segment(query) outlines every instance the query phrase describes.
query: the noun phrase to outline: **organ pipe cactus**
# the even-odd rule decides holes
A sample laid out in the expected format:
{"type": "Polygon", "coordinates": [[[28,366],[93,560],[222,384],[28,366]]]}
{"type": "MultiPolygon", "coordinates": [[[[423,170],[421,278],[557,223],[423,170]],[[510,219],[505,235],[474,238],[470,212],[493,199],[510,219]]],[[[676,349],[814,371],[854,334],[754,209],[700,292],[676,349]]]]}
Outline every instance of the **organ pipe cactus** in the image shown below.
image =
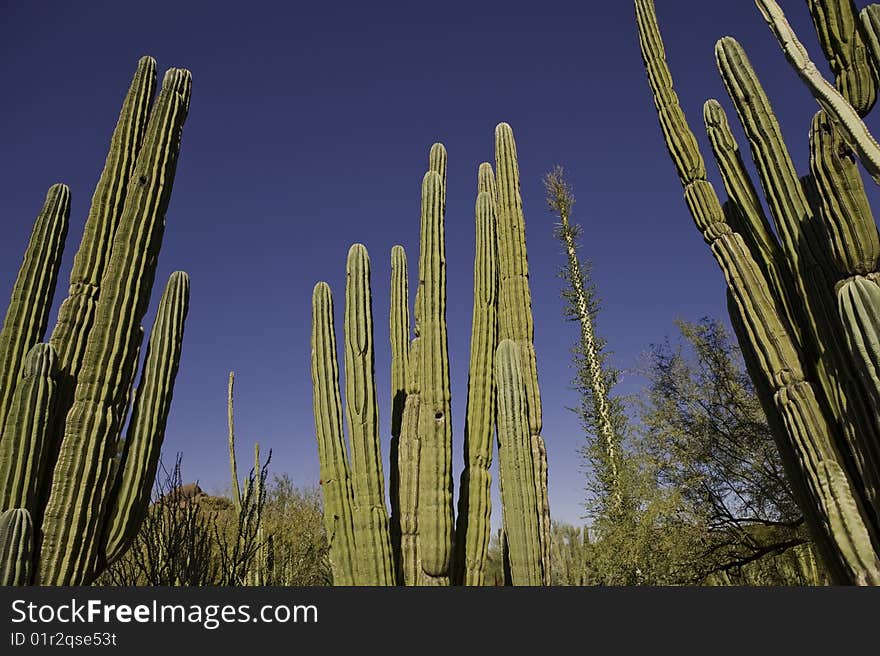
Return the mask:
{"type": "Polygon", "coordinates": [[[498,400],[498,416],[499,460],[504,482],[501,488],[504,530],[508,546],[511,578],[514,585],[541,585],[544,581],[540,517],[536,511],[538,490],[530,430],[524,369],[516,342],[505,338],[498,346],[495,362],[498,400]]]}
{"type": "MultiPolygon", "coordinates": [[[[476,206],[475,294],[463,473],[457,529],[453,531],[449,362],[446,342],[445,230],[446,148],[434,143],[429,156],[429,171],[423,177],[420,234],[419,282],[414,303],[415,337],[409,342],[409,316],[407,311],[406,259],[402,247],[393,247],[390,328],[391,329],[392,379],[391,522],[374,522],[366,545],[359,538],[356,510],[359,504],[368,504],[379,514],[382,469],[377,455],[370,455],[369,486],[351,483],[356,467],[349,465],[343,436],[330,287],[318,282],[313,295],[312,379],[317,437],[325,502],[325,525],[329,536],[335,584],[377,584],[381,577],[364,577],[360,563],[383,554],[382,566],[392,561],[398,568],[396,581],[406,585],[482,584],[490,527],[490,467],[492,458],[492,428],[498,420],[495,406],[495,349],[498,335],[499,275],[504,250],[520,259],[505,266],[523,272],[526,260],[521,210],[511,221],[518,222],[517,232],[503,241],[495,229],[499,220],[499,197],[490,165],[480,165],[476,206]],[[395,557],[384,561],[384,545],[390,543],[395,557]],[[401,410],[401,389],[406,397],[401,410]]],[[[517,456],[530,464],[527,472],[511,470],[508,496],[517,499],[518,510],[510,510],[512,521],[531,527],[537,545],[526,546],[522,531],[514,528],[518,584],[543,584],[549,574],[541,544],[542,520],[549,528],[549,510],[546,502],[546,454],[540,437],[529,423],[527,398],[539,399],[530,328],[518,330],[523,346],[532,354],[532,386],[524,383],[519,392],[525,438],[517,456]]],[[[351,247],[346,305],[356,304],[358,311],[346,311],[346,349],[357,343],[359,354],[373,353],[369,291],[353,293],[352,258],[368,274],[366,252],[362,245],[351,247]]],[[[346,373],[347,400],[358,399],[359,412],[369,411],[363,424],[373,426],[372,370],[365,362],[355,368],[356,385],[346,373]]],[[[506,125],[503,165],[508,168],[509,202],[520,203],[512,134],[506,125]]],[[[352,452],[364,445],[377,454],[372,439],[357,439],[357,432],[349,429],[352,452]]],[[[509,292],[522,300],[523,275],[509,292]]],[[[517,319],[522,327],[531,325],[531,316],[517,319]]],[[[530,305],[519,304],[517,313],[530,312],[530,305]]]]}
{"type": "MultiPolygon", "coordinates": [[[[856,111],[835,88],[821,90],[827,111],[815,117],[811,134],[811,176],[799,179],[769,102],[741,46],[729,36],[719,41],[715,52],[721,74],[745,130],[778,237],[778,241],[762,212],[720,105],[712,100],[704,108],[705,123],[730,199],[725,209],[707,180],[703,160],[675,94],[651,0],[635,0],[642,53],[666,143],[685,191],[685,201],[727,279],[730,314],[746,363],[774,433],[788,475],[818,549],[834,582],[880,584],[878,545],[878,405],[871,400],[871,378],[859,374],[856,335],[870,343],[872,331],[843,310],[840,291],[870,280],[876,232],[858,175],[848,162],[842,140],[852,143],[853,121],[861,122],[856,111]]],[[[823,47],[837,53],[838,87],[865,113],[872,102],[876,81],[862,54],[848,1],[810,2],[823,47]]],[[[817,84],[815,70],[773,2],[757,0],[791,56],[799,60],[802,75],[817,84]]]]}
{"type": "Polygon", "coordinates": [[[346,300],[344,329],[346,384],[346,410],[351,458],[349,466],[342,430],[342,416],[335,351],[332,300],[329,288],[324,282],[316,285],[313,296],[312,375],[316,431],[318,436],[325,504],[325,525],[330,541],[332,567],[336,584],[375,585],[393,585],[395,578],[378,437],[378,413],[375,390],[372,309],[369,257],[363,244],[355,244],[350,249],[347,264],[346,300]]]}
{"type": "Polygon", "coordinates": [[[448,577],[452,555],[453,519],[451,462],[452,456],[451,402],[445,317],[446,291],[443,185],[441,175],[430,170],[424,177],[422,189],[420,280],[420,321],[419,376],[420,408],[418,429],[420,445],[418,498],[419,516],[420,563],[424,573],[432,577],[448,577]]]}
{"type": "Polygon", "coordinates": [[[491,473],[495,411],[494,358],[497,340],[497,252],[496,229],[497,217],[494,194],[494,177],[490,163],[482,163],[479,168],[476,208],[476,244],[474,266],[474,293],[467,406],[464,434],[464,467],[461,477],[456,534],[457,569],[456,576],[457,584],[478,586],[484,584],[484,570],[491,533],[490,521],[491,507],[491,473]]]}
{"type": "Polygon", "coordinates": [[[169,69],[154,105],[155,60],[141,58],[111,140],[110,152],[93,197],[80,248],[75,257],[68,298],[62,303],[49,343],[42,344],[69,213],[69,191],[62,185],[53,186],[37,222],[10,303],[0,341],[0,409],[4,423],[0,445],[0,510],[26,510],[40,539],[34,546],[27,583],[74,585],[90,583],[106,565],[126,550],[144,514],[172,399],[190,287],[185,273],[172,274],[160,304],[139,385],[134,395],[128,431],[123,436],[144,332],[140,325],[149,303],[191,90],[191,74],[183,69],[169,69]]]}
{"type": "MultiPolygon", "coordinates": [[[[495,143],[498,225],[497,229],[499,276],[498,306],[499,340],[509,339],[517,344],[523,369],[527,410],[535,471],[533,479],[536,486],[536,512],[539,519],[543,577],[544,584],[550,584],[550,519],[547,489],[547,472],[546,451],[541,433],[542,427],[542,414],[535,353],[533,341],[534,325],[532,316],[525,234],[525,218],[523,213],[516,148],[512,130],[506,122],[496,126],[495,143]]],[[[520,547],[510,544],[511,551],[520,547]]]]}
{"type": "Polygon", "coordinates": [[[334,327],[333,301],[329,285],[320,281],[314,288],[312,302],[311,374],[312,378],[315,425],[319,457],[321,482],[324,504],[323,519],[328,538],[333,579],[336,585],[352,585],[359,581],[356,560],[353,514],[353,495],[350,469],[343,436],[342,411],[334,327]]]}

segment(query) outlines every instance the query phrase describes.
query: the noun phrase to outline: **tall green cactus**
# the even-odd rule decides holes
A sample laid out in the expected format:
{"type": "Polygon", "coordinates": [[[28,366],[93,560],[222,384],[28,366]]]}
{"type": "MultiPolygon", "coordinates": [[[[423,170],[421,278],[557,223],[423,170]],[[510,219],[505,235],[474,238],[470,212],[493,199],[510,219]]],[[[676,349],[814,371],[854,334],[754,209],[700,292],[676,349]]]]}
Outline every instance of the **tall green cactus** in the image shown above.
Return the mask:
{"type": "Polygon", "coordinates": [[[13,288],[12,296],[0,335],[0,434],[6,423],[22,364],[31,346],[41,340],[46,330],[68,227],[70,208],[70,191],[66,185],[56,184],[49,189],[43,207],[36,220],[20,271],[13,288]]]}
{"type": "Polygon", "coordinates": [[[503,521],[505,534],[508,544],[512,584],[534,586],[544,583],[540,520],[536,509],[538,504],[535,466],[528,417],[526,382],[518,345],[513,340],[505,339],[499,343],[495,360],[498,410],[499,464],[505,481],[502,487],[503,521]]]}
{"type": "Polygon", "coordinates": [[[394,561],[391,549],[388,513],[385,506],[384,483],[378,434],[378,412],[375,383],[370,263],[366,248],[356,243],[349,251],[346,272],[346,297],[344,331],[346,410],[351,461],[349,466],[342,435],[342,416],[335,351],[331,297],[329,287],[324,283],[317,284],[313,297],[313,320],[312,369],[316,428],[318,436],[325,504],[325,526],[331,539],[331,555],[336,584],[374,585],[392,585],[395,581],[394,561]]]}
{"type": "Polygon", "coordinates": [[[55,585],[89,584],[105,566],[127,549],[144,514],[157,464],[177,370],[189,291],[188,277],[179,271],[171,276],[157,314],[139,387],[134,395],[128,433],[123,436],[143,335],[140,324],[149,303],[191,89],[189,71],[169,69],[154,107],[155,61],[146,56],[140,60],[111,141],[110,154],[96,189],[80,249],[75,258],[69,296],[62,304],[50,344],[38,344],[45,330],[69,211],[69,193],[63,185],[52,187],[36,226],[13,295],[0,341],[0,397],[5,423],[0,449],[2,453],[0,508],[27,510],[41,543],[34,545],[33,566],[28,582],[55,585]]]}
{"type": "Polygon", "coordinates": [[[329,285],[320,281],[313,290],[312,309],[311,368],[316,436],[318,444],[321,482],[324,504],[323,518],[330,549],[330,559],[334,583],[338,585],[352,585],[359,582],[354,535],[353,498],[351,475],[343,434],[341,394],[339,388],[339,372],[336,355],[333,302],[329,285]]]}
{"type": "Polygon", "coordinates": [[[422,245],[419,268],[421,305],[419,362],[420,394],[419,432],[420,447],[418,499],[419,515],[420,562],[423,572],[432,577],[445,577],[450,575],[453,530],[451,401],[445,316],[446,310],[446,274],[443,193],[444,186],[440,174],[430,170],[424,177],[422,188],[421,241],[422,245]]]}
{"type": "Polygon", "coordinates": [[[399,581],[403,574],[401,545],[400,467],[395,465],[399,462],[401,433],[404,417],[409,376],[409,357],[410,327],[408,301],[408,276],[406,255],[402,246],[394,245],[391,251],[391,305],[389,321],[391,349],[391,432],[389,485],[391,505],[391,535],[392,551],[395,555],[395,566],[399,581]]]}
{"type": "Polygon", "coordinates": [[[464,468],[461,475],[456,533],[456,584],[478,586],[484,583],[484,572],[491,532],[490,522],[491,506],[491,473],[495,411],[494,358],[497,340],[497,270],[496,211],[494,193],[494,177],[490,163],[482,163],[479,168],[476,207],[476,243],[474,263],[474,292],[467,405],[464,435],[464,468]]]}
{"type": "MultiPolygon", "coordinates": [[[[524,371],[526,404],[535,471],[534,480],[536,487],[536,512],[539,519],[543,578],[546,585],[550,580],[550,518],[547,491],[547,470],[546,451],[542,435],[542,413],[533,336],[534,332],[525,233],[525,219],[523,214],[516,146],[511,127],[506,123],[500,123],[495,129],[495,143],[498,221],[497,236],[498,241],[499,283],[498,302],[499,340],[509,339],[518,345],[524,371]]],[[[511,543],[511,550],[518,547],[511,543]]]]}
{"type": "MultiPolygon", "coordinates": [[[[837,307],[841,289],[853,289],[849,278],[872,267],[876,231],[856,172],[847,164],[841,141],[848,134],[838,122],[841,114],[816,116],[811,133],[812,176],[799,179],[769,102],[741,46],[730,37],[722,38],[715,49],[720,72],[744,127],[779,239],[771,232],[757,202],[720,105],[708,102],[704,111],[707,128],[734,210],[726,213],[708,180],[699,150],[674,93],[652,0],[635,0],[642,53],[667,146],[684,187],[687,205],[727,279],[731,318],[748,367],[777,441],[784,465],[817,546],[834,581],[880,585],[880,561],[877,554],[878,522],[878,404],[871,402],[866,377],[857,373],[857,350],[843,335],[866,336],[871,332],[837,307]]],[[[865,112],[872,103],[876,83],[858,45],[848,0],[810,2],[822,45],[838,54],[839,87],[865,112]]],[[[783,19],[774,2],[757,1],[779,31],[783,19]]],[[[795,43],[792,34],[785,34],[785,48],[795,43]]]]}
{"type": "MultiPolygon", "coordinates": [[[[343,440],[329,287],[319,282],[313,298],[313,383],[316,425],[325,502],[325,525],[331,538],[331,556],[337,585],[367,580],[356,572],[363,559],[373,558],[387,539],[392,546],[400,584],[427,586],[482,583],[489,542],[490,476],[493,425],[498,421],[495,406],[495,360],[499,299],[498,272],[502,268],[525,270],[525,249],[521,212],[512,219],[520,226],[516,235],[504,242],[496,232],[499,198],[490,164],[480,165],[476,211],[477,242],[474,276],[474,302],[465,450],[457,529],[453,531],[451,398],[445,316],[446,291],[444,234],[447,154],[441,143],[431,146],[428,171],[423,178],[421,200],[419,282],[414,302],[415,335],[409,344],[409,318],[407,310],[406,258],[401,246],[392,250],[391,332],[392,372],[391,526],[383,528],[384,522],[374,522],[369,543],[346,537],[356,523],[353,510],[372,496],[377,512],[380,507],[374,491],[381,485],[381,465],[369,466],[370,484],[338,490],[327,483],[350,479],[343,440]],[[515,261],[502,264],[502,245],[515,244],[515,261]],[[403,407],[398,403],[405,390],[403,407]]],[[[546,453],[540,436],[526,423],[525,452],[518,457],[528,459],[530,471],[510,474],[508,495],[515,495],[527,516],[520,520],[534,526],[539,548],[524,548],[521,533],[516,531],[517,566],[538,573],[536,577],[517,576],[517,583],[541,584],[549,574],[541,542],[542,521],[549,527],[546,479],[546,453]],[[528,490],[522,491],[522,480],[528,480],[528,490]]],[[[371,312],[362,300],[360,310],[346,315],[347,346],[354,342],[365,347],[367,334],[372,339],[371,312]]],[[[347,399],[357,398],[364,409],[373,408],[372,367],[357,367],[358,385],[353,389],[347,373],[347,399]]],[[[511,135],[507,125],[505,165],[509,170],[507,184],[516,186],[508,200],[521,203],[511,135]]],[[[532,356],[532,384],[522,388],[534,399],[538,398],[531,332],[521,327],[523,346],[532,356]]],[[[530,305],[520,305],[518,311],[530,314],[517,320],[524,325],[531,320],[530,305]]],[[[520,274],[513,293],[528,292],[520,274]]],[[[366,251],[357,244],[351,251],[366,262],[366,251]]],[[[363,296],[348,290],[350,304],[363,296]]],[[[375,419],[371,410],[364,425],[372,425],[375,419]]],[[[350,260],[349,285],[353,280],[350,260]]],[[[372,440],[363,442],[373,450],[372,440]]]]}

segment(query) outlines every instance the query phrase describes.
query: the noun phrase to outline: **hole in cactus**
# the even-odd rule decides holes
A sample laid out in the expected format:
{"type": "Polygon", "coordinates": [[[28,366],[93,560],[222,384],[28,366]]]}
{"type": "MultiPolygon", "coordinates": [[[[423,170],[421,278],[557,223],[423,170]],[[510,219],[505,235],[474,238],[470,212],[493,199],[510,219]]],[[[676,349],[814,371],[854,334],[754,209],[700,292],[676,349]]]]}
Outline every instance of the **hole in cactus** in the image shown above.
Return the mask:
{"type": "Polygon", "coordinates": [[[139,176],[138,181],[138,183],[142,186],[147,184],[148,178],[147,176],[143,174],[139,176]]]}
{"type": "Polygon", "coordinates": [[[435,414],[435,421],[441,421],[443,418],[443,414],[442,412],[438,412],[436,413],[435,414]]]}

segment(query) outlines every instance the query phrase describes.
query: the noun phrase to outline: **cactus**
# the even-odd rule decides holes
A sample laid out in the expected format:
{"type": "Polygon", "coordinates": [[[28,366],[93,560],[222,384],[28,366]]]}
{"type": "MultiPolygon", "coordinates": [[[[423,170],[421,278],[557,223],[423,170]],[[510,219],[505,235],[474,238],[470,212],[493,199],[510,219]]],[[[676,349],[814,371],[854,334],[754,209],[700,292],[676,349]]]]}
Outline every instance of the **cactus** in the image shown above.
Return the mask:
{"type": "Polygon", "coordinates": [[[378,436],[378,411],[376,400],[374,368],[372,306],[369,257],[363,244],[354,244],[348,254],[344,332],[346,384],[346,411],[351,458],[349,466],[342,434],[342,417],[333,329],[332,300],[329,288],[324,282],[316,286],[313,297],[313,322],[312,369],[316,428],[318,436],[325,504],[325,526],[330,537],[331,557],[336,584],[375,585],[391,585],[396,581],[390,541],[389,522],[384,499],[384,487],[378,436]]]}
{"type": "Polygon", "coordinates": [[[391,251],[391,305],[389,321],[391,348],[391,412],[390,477],[389,481],[391,506],[391,533],[392,551],[395,555],[395,567],[400,581],[403,571],[401,546],[400,467],[395,465],[399,462],[400,452],[401,430],[404,418],[409,377],[409,344],[410,326],[408,304],[407,260],[403,246],[395,245],[391,251]]]}
{"type": "MultiPolygon", "coordinates": [[[[869,401],[872,386],[866,376],[857,374],[858,338],[871,342],[873,330],[849,314],[841,298],[871,278],[867,270],[876,268],[876,231],[858,176],[847,159],[841,140],[848,137],[834,106],[816,116],[811,133],[811,176],[798,178],[769,102],[741,46],[728,36],[715,47],[719,70],[744,126],[779,239],[775,238],[763,216],[720,105],[711,101],[704,108],[705,123],[731,200],[725,211],[707,179],[703,160],[674,93],[652,0],[635,0],[642,53],[666,142],[685,191],[686,203],[726,278],[731,320],[778,445],[786,471],[818,549],[834,582],[880,584],[880,563],[876,550],[880,461],[877,403],[869,401]]],[[[832,65],[841,77],[837,84],[865,111],[873,101],[873,80],[864,61],[845,48],[856,47],[840,35],[855,34],[849,2],[810,2],[824,48],[833,48],[840,60],[832,65]]],[[[774,2],[757,1],[787,46],[800,48],[792,34],[782,31],[784,20],[774,2]]],[[[869,362],[869,348],[861,352],[869,362]]],[[[804,67],[805,77],[816,77],[804,67]]],[[[858,113],[847,104],[849,114],[858,113]]]]}
{"type": "Polygon", "coordinates": [[[502,495],[504,531],[508,544],[512,585],[541,585],[543,581],[543,565],[540,521],[536,511],[537,501],[536,469],[534,465],[528,413],[526,385],[518,344],[506,338],[499,343],[495,360],[498,410],[499,465],[505,482],[501,491],[502,495]]]}
{"type": "Polygon", "coordinates": [[[858,155],[867,171],[876,182],[880,183],[880,146],[861,119],[859,113],[835,87],[822,77],[816,66],[811,60],[807,51],[787,21],[783,12],[774,0],[757,0],[757,5],[780,44],[789,62],[809,88],[817,101],[833,120],[850,146],[858,155]]]}
{"type": "MultiPolygon", "coordinates": [[[[496,232],[499,198],[490,164],[484,163],[479,168],[476,210],[477,250],[475,257],[474,302],[465,450],[457,528],[453,526],[449,366],[445,318],[446,291],[444,234],[447,154],[439,142],[431,147],[428,170],[422,181],[420,233],[419,283],[414,300],[415,335],[406,348],[409,335],[405,254],[399,245],[392,249],[391,337],[392,369],[391,523],[373,522],[369,541],[356,539],[355,508],[369,502],[379,515],[382,473],[373,439],[360,439],[371,455],[366,460],[369,484],[352,485],[343,440],[329,286],[319,282],[313,298],[312,374],[316,424],[325,503],[325,524],[330,540],[336,585],[354,581],[377,584],[356,571],[365,558],[375,570],[375,555],[384,557],[386,540],[392,545],[398,584],[432,586],[482,584],[489,539],[492,428],[497,419],[494,382],[499,289],[498,272],[502,267],[502,245],[515,246],[516,259],[504,265],[524,272],[525,258],[521,211],[511,220],[519,222],[518,232],[504,242],[496,232]]],[[[511,520],[534,524],[536,538],[540,541],[543,521],[549,527],[546,480],[546,452],[540,436],[526,423],[525,449],[519,457],[529,461],[529,472],[512,473],[507,495],[514,495],[527,517],[511,520]],[[528,481],[528,491],[521,490],[523,480],[528,481]]],[[[360,354],[372,360],[372,330],[366,250],[357,244],[350,251],[347,303],[359,309],[346,313],[346,345],[358,344],[360,354]]],[[[347,400],[357,398],[370,436],[375,436],[372,367],[362,363],[347,373],[347,400]],[[354,374],[358,384],[351,388],[354,374]]],[[[542,584],[549,574],[542,543],[537,549],[524,549],[522,536],[517,532],[517,567],[538,573],[537,578],[517,575],[517,583],[542,584]]],[[[532,384],[521,389],[538,400],[529,303],[517,309],[530,315],[516,319],[524,347],[532,356],[532,384]]],[[[510,128],[506,125],[504,166],[508,167],[509,202],[520,202],[510,128]]],[[[529,293],[519,273],[512,294],[529,293]]]]}
{"type": "MultiPolygon", "coordinates": [[[[546,451],[541,435],[542,425],[541,401],[538,384],[536,356],[533,343],[534,326],[532,317],[525,235],[525,219],[523,215],[516,147],[511,127],[506,123],[501,123],[496,127],[495,138],[498,227],[497,226],[499,287],[498,296],[498,340],[510,339],[517,344],[522,362],[530,435],[533,451],[539,456],[546,451]]],[[[550,519],[547,489],[546,456],[533,460],[536,471],[533,479],[536,486],[536,512],[539,518],[543,576],[544,584],[550,584],[550,519]]]]}
{"type": "Polygon", "coordinates": [[[31,571],[33,566],[34,546],[34,529],[30,513],[21,507],[0,512],[0,586],[19,586],[28,585],[31,579],[31,571]]]}
{"type": "Polygon", "coordinates": [[[490,164],[482,163],[479,168],[476,208],[476,245],[474,263],[474,294],[466,418],[464,433],[464,467],[461,476],[456,533],[456,582],[461,585],[479,586],[484,584],[484,569],[490,539],[491,489],[491,473],[495,409],[494,360],[497,338],[497,271],[496,212],[494,196],[491,191],[494,187],[494,178],[490,164]]]}
{"type": "Polygon", "coordinates": [[[68,227],[70,208],[70,191],[66,185],[56,183],[48,191],[43,207],[36,220],[18,277],[14,285],[10,304],[0,334],[0,435],[6,422],[21,367],[30,346],[41,340],[46,330],[68,227]]]}
{"type": "Polygon", "coordinates": [[[333,303],[330,288],[326,283],[319,282],[313,290],[312,314],[311,374],[312,378],[315,425],[319,456],[321,482],[324,504],[324,524],[328,539],[333,580],[336,585],[352,585],[358,581],[352,505],[353,497],[350,469],[343,436],[341,395],[339,389],[339,374],[336,356],[333,303]]]}
{"type": "Polygon", "coordinates": [[[40,544],[33,544],[33,567],[26,582],[56,585],[89,584],[104,567],[127,549],[145,512],[171,401],[188,302],[189,285],[186,273],[173,273],[161,301],[139,385],[132,395],[143,331],[140,324],[149,303],[191,88],[189,71],[169,69],[154,107],[155,61],[146,56],[140,60],[111,141],[110,154],[97,186],[71,276],[70,294],[59,309],[58,320],[48,344],[39,344],[45,330],[69,212],[69,191],[62,185],[53,186],[38,220],[15,287],[0,342],[0,409],[5,419],[0,448],[0,509],[26,509],[40,544]],[[132,400],[128,432],[121,435],[132,400]]]}
{"type": "Polygon", "coordinates": [[[396,467],[392,466],[396,473],[395,477],[398,482],[397,492],[400,523],[400,553],[397,559],[400,567],[399,580],[403,585],[418,585],[421,579],[418,532],[418,495],[420,444],[418,429],[420,407],[419,380],[419,350],[420,339],[417,337],[411,340],[408,354],[410,362],[404,410],[402,415],[399,446],[397,456],[396,467]]]}
{"type": "Polygon", "coordinates": [[[422,188],[421,241],[422,245],[419,270],[420,284],[420,306],[419,391],[420,395],[419,436],[420,446],[418,495],[420,554],[421,569],[431,577],[449,576],[453,530],[452,484],[451,461],[451,402],[445,316],[446,301],[443,184],[441,176],[432,170],[424,176],[422,188]]]}

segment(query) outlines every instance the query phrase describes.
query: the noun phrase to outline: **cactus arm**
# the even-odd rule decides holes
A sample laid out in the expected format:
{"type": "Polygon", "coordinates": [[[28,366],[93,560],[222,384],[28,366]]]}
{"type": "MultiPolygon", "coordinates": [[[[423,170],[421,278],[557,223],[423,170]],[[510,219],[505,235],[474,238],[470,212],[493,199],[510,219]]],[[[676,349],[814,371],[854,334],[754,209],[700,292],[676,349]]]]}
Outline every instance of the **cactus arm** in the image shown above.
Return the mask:
{"type": "MultiPolygon", "coordinates": [[[[499,281],[498,312],[498,340],[511,339],[518,345],[525,381],[526,406],[531,436],[540,437],[542,429],[542,413],[534,339],[534,322],[532,317],[525,229],[516,146],[512,129],[506,122],[496,125],[495,140],[497,206],[498,272],[499,281]]],[[[536,500],[534,512],[540,516],[545,529],[538,537],[543,541],[549,538],[549,503],[544,493],[547,487],[546,472],[536,471],[534,476],[536,500]]],[[[542,546],[543,571],[549,578],[549,543],[542,546]]],[[[534,466],[540,468],[540,463],[533,462],[534,466]]]]}
{"type": "Polygon", "coordinates": [[[499,463],[504,481],[502,492],[504,533],[508,543],[512,585],[538,586],[543,583],[541,538],[537,506],[537,489],[526,403],[525,377],[515,341],[504,339],[499,344],[495,359],[498,412],[497,420],[498,434],[499,463]]]}
{"type": "Polygon", "coordinates": [[[402,246],[394,245],[391,252],[391,298],[389,319],[391,350],[391,435],[390,452],[389,493],[391,505],[391,515],[390,519],[392,548],[398,577],[402,576],[400,493],[400,467],[399,454],[402,422],[405,409],[409,376],[408,352],[410,337],[410,327],[408,303],[408,287],[406,254],[402,246]]]}
{"type": "Polygon", "coordinates": [[[836,126],[840,129],[850,147],[857,153],[867,171],[876,182],[880,183],[880,147],[861,119],[858,113],[832,84],[825,80],[815,65],[811,60],[807,51],[789,24],[782,10],[774,0],[756,0],[757,5],[780,44],[787,59],[803,81],[807,84],[816,100],[834,121],[836,126]]]}
{"type": "Polygon", "coordinates": [[[474,293],[466,417],[464,433],[464,467],[461,478],[456,536],[456,561],[455,573],[458,585],[483,586],[485,566],[491,534],[491,470],[495,411],[494,361],[497,339],[497,256],[495,199],[488,191],[479,191],[476,202],[476,243],[474,263],[474,293]]]}
{"type": "Polygon", "coordinates": [[[34,529],[30,513],[26,509],[17,508],[0,512],[0,586],[22,586],[30,584],[33,570],[34,542],[34,529]]]}
{"type": "Polygon", "coordinates": [[[181,354],[185,323],[189,302],[189,278],[186,273],[177,271],[171,275],[166,285],[152,329],[140,384],[135,395],[131,418],[123,448],[122,463],[107,521],[103,561],[109,565],[126,551],[134,538],[149,507],[151,487],[155,478],[181,354]]]}
{"type": "Polygon", "coordinates": [[[66,185],[56,184],[49,188],[43,207],[36,219],[22,265],[14,285],[9,306],[0,333],[0,435],[2,433],[19,378],[22,363],[30,349],[44,337],[51,307],[69,221],[70,205],[70,191],[66,185]]]}
{"type": "Polygon", "coordinates": [[[417,336],[411,342],[408,353],[410,365],[406,399],[402,420],[398,454],[400,531],[400,580],[405,586],[419,585],[420,565],[418,531],[418,502],[420,449],[419,428],[420,397],[419,392],[419,346],[420,340],[417,336]]]}
{"type": "Polygon", "coordinates": [[[420,442],[419,478],[419,531],[421,566],[424,573],[432,577],[449,576],[453,530],[451,454],[451,407],[448,351],[445,316],[446,300],[446,269],[442,177],[433,170],[424,175],[422,187],[420,277],[421,302],[419,364],[420,386],[419,438],[420,442]]]}
{"type": "Polygon", "coordinates": [[[880,241],[875,220],[858,169],[842,136],[824,111],[818,111],[811,124],[810,137],[811,154],[810,166],[819,196],[823,224],[829,240],[833,264],[841,278],[856,275],[863,275],[876,271],[880,262],[880,241]]]}
{"type": "Polygon", "coordinates": [[[334,328],[333,301],[329,286],[320,281],[313,290],[312,311],[311,374],[312,380],[315,425],[319,456],[322,493],[324,502],[324,523],[330,550],[330,561],[335,585],[353,585],[358,579],[354,534],[352,481],[343,436],[341,400],[334,328]]]}
{"type": "Polygon", "coordinates": [[[50,431],[53,421],[57,391],[58,360],[53,348],[49,344],[41,343],[35,345],[28,353],[22,366],[21,377],[14,394],[0,447],[0,510],[19,508],[27,510],[32,516],[37,512],[43,492],[42,488],[50,455],[50,431]]]}
{"type": "Polygon", "coordinates": [[[356,243],[349,251],[346,270],[345,343],[346,414],[351,448],[354,528],[360,575],[366,585],[393,585],[395,578],[390,541],[389,522],[385,504],[384,485],[378,433],[378,410],[375,385],[372,301],[370,285],[370,262],[365,246],[356,243]]]}
{"type": "Polygon", "coordinates": [[[149,121],[145,141],[133,173],[134,184],[127,189],[125,205],[101,285],[101,299],[97,306],[93,329],[89,334],[72,406],[69,412],[42,526],[43,534],[38,581],[43,584],[81,584],[97,561],[96,541],[84,537],[100,535],[109,500],[110,468],[123,419],[114,412],[129,387],[133,372],[129,366],[131,350],[138,347],[139,324],[148,303],[179,151],[180,137],[191,87],[189,72],[172,69],[167,74],[149,121]]]}
{"type": "Polygon", "coordinates": [[[836,88],[862,117],[868,114],[876,101],[877,83],[863,36],[856,8],[853,0],[808,0],[808,4],[820,44],[834,74],[836,88]]]}
{"type": "MultiPolygon", "coordinates": [[[[102,279],[108,260],[115,233],[122,215],[130,181],[143,143],[156,85],[156,61],[150,57],[141,57],[123,104],[117,124],[111,138],[110,148],[105,165],[95,189],[79,249],[75,256],[70,278],[68,295],[61,305],[51,339],[52,344],[58,354],[62,373],[59,383],[59,421],[63,422],[72,400],[89,332],[93,325],[102,279]]],[[[59,425],[57,431],[60,436],[64,425],[59,425]]]]}
{"type": "Polygon", "coordinates": [[[859,14],[859,19],[862,29],[862,33],[866,47],[870,63],[874,71],[875,79],[880,79],[880,4],[872,4],[863,8],[859,14]]]}
{"type": "Polygon", "coordinates": [[[841,547],[844,559],[851,571],[857,573],[855,582],[859,585],[880,586],[880,562],[872,544],[870,535],[861,515],[856,499],[852,495],[844,472],[837,462],[832,460],[824,460],[820,463],[819,474],[821,482],[821,498],[824,506],[829,509],[830,530],[838,538],[837,542],[841,547]]]}

